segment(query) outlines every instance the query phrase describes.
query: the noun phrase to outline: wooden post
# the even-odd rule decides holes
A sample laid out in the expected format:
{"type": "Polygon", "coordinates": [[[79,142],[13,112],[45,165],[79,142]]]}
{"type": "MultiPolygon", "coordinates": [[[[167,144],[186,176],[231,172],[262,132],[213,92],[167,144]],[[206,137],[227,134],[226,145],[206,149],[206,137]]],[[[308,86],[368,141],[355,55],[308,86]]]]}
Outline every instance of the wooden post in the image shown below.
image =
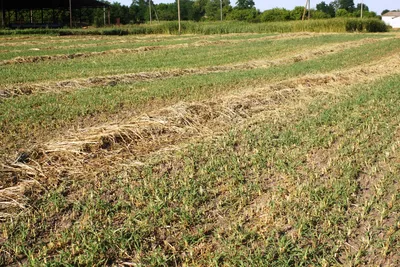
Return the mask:
{"type": "Polygon", "coordinates": [[[69,0],[69,6],[70,20],[70,28],[72,28],[72,2],[71,4],[72,0],[69,0]]]}
{"type": "Polygon", "coordinates": [[[181,33],[181,23],[180,8],[180,2],[179,0],[177,1],[178,15],[178,32],[180,36],[181,33]]]}

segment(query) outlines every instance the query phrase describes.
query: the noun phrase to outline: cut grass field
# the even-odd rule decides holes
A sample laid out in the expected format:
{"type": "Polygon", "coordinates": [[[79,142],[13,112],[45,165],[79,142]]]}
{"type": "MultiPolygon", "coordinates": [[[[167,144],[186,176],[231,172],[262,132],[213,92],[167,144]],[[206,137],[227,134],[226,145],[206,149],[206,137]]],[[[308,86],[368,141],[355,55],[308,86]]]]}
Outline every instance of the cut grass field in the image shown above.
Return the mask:
{"type": "MultiPolygon", "coordinates": [[[[400,262],[400,86],[400,40],[397,34],[301,34],[282,35],[253,34],[249,35],[158,37],[130,37],[106,38],[109,44],[103,46],[81,37],[52,37],[52,47],[77,45],[82,53],[100,52],[123,48],[159,46],[164,48],[137,53],[132,50],[123,54],[93,54],[89,57],[18,63],[1,66],[0,141],[2,168],[0,172],[0,265],[29,265],[215,266],[398,266],[400,262]]],[[[14,53],[6,45],[1,47],[4,58],[14,58],[14,53]]],[[[7,37],[7,42],[20,49],[21,38],[7,37]]],[[[35,56],[49,55],[49,50],[35,51],[35,56]]],[[[53,54],[71,54],[62,48],[53,54]]],[[[28,52],[23,57],[34,56],[28,52]]]]}

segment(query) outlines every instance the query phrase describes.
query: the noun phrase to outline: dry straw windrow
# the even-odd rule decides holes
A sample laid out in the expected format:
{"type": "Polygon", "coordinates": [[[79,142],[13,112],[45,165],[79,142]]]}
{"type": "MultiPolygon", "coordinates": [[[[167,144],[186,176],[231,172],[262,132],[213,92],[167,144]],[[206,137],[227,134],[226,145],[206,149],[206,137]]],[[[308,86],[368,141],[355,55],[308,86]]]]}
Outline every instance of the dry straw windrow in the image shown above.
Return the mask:
{"type": "MultiPolygon", "coordinates": [[[[219,66],[196,68],[180,69],[161,71],[131,73],[127,74],[95,77],[62,81],[31,84],[13,85],[7,86],[0,91],[0,99],[21,95],[29,94],[68,91],[96,86],[102,86],[133,83],[139,81],[149,81],[159,79],[163,79],[188,75],[205,74],[223,72],[228,72],[234,70],[244,70],[260,68],[268,68],[272,66],[276,66],[290,64],[296,62],[314,59],[327,54],[338,53],[347,49],[355,48],[369,43],[373,43],[391,39],[394,37],[376,39],[368,38],[362,40],[336,44],[325,45],[318,48],[305,51],[299,54],[295,52],[286,57],[273,60],[255,60],[243,63],[230,64],[219,66]]],[[[197,44],[207,45],[208,42],[202,42],[197,44]]],[[[297,36],[293,34],[289,36],[294,38],[297,36]]],[[[316,34],[311,34],[308,36],[313,36],[316,34]]]]}
{"type": "MultiPolygon", "coordinates": [[[[286,40],[298,38],[311,38],[317,36],[327,35],[329,34],[317,33],[292,33],[286,34],[253,38],[250,40],[245,39],[241,40],[224,40],[224,39],[212,41],[208,40],[201,40],[191,43],[174,44],[170,45],[148,46],[144,46],[136,48],[129,48],[113,49],[97,52],[86,52],[67,54],[32,56],[18,57],[11,59],[0,61],[0,66],[4,65],[28,63],[36,63],[45,61],[68,60],[78,58],[85,58],[113,54],[136,53],[141,53],[149,51],[171,49],[175,49],[185,47],[198,47],[212,45],[221,45],[245,42],[249,41],[253,42],[257,41],[272,40],[286,40]]],[[[75,44],[68,46],[62,47],[63,49],[70,48],[81,48],[94,46],[97,44],[75,44]]],[[[40,48],[32,48],[29,50],[51,50],[57,47],[42,47],[40,48]]],[[[123,40],[106,43],[101,43],[101,45],[108,44],[126,43],[126,40],[123,40]]],[[[160,39],[155,39],[150,41],[153,43],[161,41],[160,39]]],[[[23,50],[16,50],[12,52],[20,52],[23,50]]],[[[9,52],[7,49],[2,52],[9,52]]],[[[18,44],[18,43],[10,45],[12,46],[18,44]]],[[[333,35],[331,32],[329,35],[333,35]]],[[[184,39],[185,42],[188,39],[184,39]]]]}
{"type": "Polygon", "coordinates": [[[28,156],[22,160],[18,159],[13,163],[9,163],[3,166],[3,171],[6,176],[12,176],[19,181],[9,188],[1,189],[2,209],[3,214],[10,214],[18,208],[25,207],[26,200],[23,196],[28,190],[36,190],[40,184],[46,189],[57,185],[59,179],[88,179],[104,172],[118,170],[125,163],[139,166],[150,155],[179,147],[189,140],[197,140],[215,136],[237,125],[244,125],[267,118],[272,119],[280,119],[287,110],[299,108],[310,102],[318,96],[329,94],[345,94],[346,86],[361,83],[368,83],[386,76],[400,73],[400,55],[398,53],[366,65],[331,73],[304,76],[254,88],[241,88],[234,94],[219,97],[215,99],[189,103],[182,102],[166,108],[116,123],[109,123],[67,132],[65,135],[26,152],[28,156]]]}

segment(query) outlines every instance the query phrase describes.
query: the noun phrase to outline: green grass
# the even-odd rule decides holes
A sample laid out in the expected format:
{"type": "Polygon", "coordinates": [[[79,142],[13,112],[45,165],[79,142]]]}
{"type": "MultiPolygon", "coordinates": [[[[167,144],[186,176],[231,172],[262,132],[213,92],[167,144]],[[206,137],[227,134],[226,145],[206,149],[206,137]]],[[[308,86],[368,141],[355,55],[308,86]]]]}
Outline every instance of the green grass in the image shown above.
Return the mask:
{"type": "MultiPolygon", "coordinates": [[[[298,62],[289,65],[277,66],[266,69],[258,69],[234,71],[201,75],[195,75],[148,82],[139,82],[133,84],[90,88],[64,93],[49,93],[5,99],[0,107],[0,129],[3,135],[3,142],[19,146],[21,141],[25,140],[28,136],[42,136],[45,129],[61,129],[72,123],[83,121],[94,116],[98,121],[107,120],[108,115],[118,113],[125,110],[131,112],[143,112],[157,106],[158,108],[175,103],[182,100],[191,101],[209,98],[216,94],[224,93],[236,88],[247,87],[253,84],[258,85],[282,80],[313,73],[328,72],[367,63],[389,55],[398,50],[399,41],[395,39],[364,45],[362,49],[358,48],[349,49],[336,54],[326,55],[313,60],[298,62]]],[[[216,55],[216,62],[220,57],[216,55]]]]}
{"type": "MultiPolygon", "coordinates": [[[[194,36],[183,38],[160,37],[154,36],[152,39],[148,38],[139,38],[135,36],[124,37],[102,38],[96,38],[92,40],[79,39],[67,37],[59,37],[54,41],[60,41],[58,42],[47,44],[41,43],[36,45],[34,41],[30,44],[25,42],[19,45],[4,47],[7,52],[0,54],[0,60],[5,60],[12,59],[16,57],[39,56],[47,55],[70,54],[81,53],[100,52],[118,49],[134,49],[145,46],[159,46],[183,44],[187,44],[189,45],[202,40],[199,36],[194,36]],[[123,41],[120,43],[117,41],[123,41]]],[[[247,35],[231,37],[218,35],[211,38],[207,38],[207,40],[212,41],[241,40],[246,41],[250,39],[262,38],[273,34],[253,34],[255,35],[250,37],[247,35]]]]}
{"type": "Polygon", "coordinates": [[[369,35],[347,35],[334,35],[318,36],[311,38],[306,38],[299,42],[299,39],[277,40],[246,41],[232,44],[212,44],[205,46],[151,51],[144,53],[127,53],[92,57],[88,59],[84,58],[79,58],[72,60],[61,60],[49,61],[33,64],[17,64],[2,66],[2,71],[0,74],[0,84],[6,84],[26,82],[38,82],[52,80],[70,79],[90,77],[100,75],[109,75],[144,71],[167,70],[173,68],[178,68],[201,67],[219,65],[246,61],[254,59],[271,59],[276,58],[290,52],[295,53],[299,53],[304,50],[324,44],[358,40],[370,37],[369,35]]]}
{"type": "MultiPolygon", "coordinates": [[[[385,78],[372,84],[341,88],[346,95],[337,96],[321,95],[305,110],[296,110],[274,123],[267,119],[251,126],[232,130],[222,136],[183,148],[169,156],[147,159],[143,167],[129,168],[113,173],[104,173],[93,180],[61,180],[55,189],[50,189],[32,204],[35,208],[8,223],[0,225],[1,232],[7,237],[1,248],[3,265],[11,258],[21,258],[28,265],[103,265],[125,261],[147,266],[191,265],[260,266],[288,266],[372,264],[398,256],[399,246],[398,237],[400,233],[396,216],[400,210],[398,148],[391,149],[397,140],[400,111],[399,76],[385,78]],[[367,194],[362,186],[365,179],[370,179],[371,190],[367,194]],[[348,241],[357,251],[349,250],[348,241]],[[383,162],[394,168],[384,168],[383,162]],[[378,211],[383,217],[373,216],[378,211]],[[356,237],[357,233],[367,238],[356,237]]],[[[343,62],[326,57],[320,60],[328,68],[333,63],[343,62]]]]}

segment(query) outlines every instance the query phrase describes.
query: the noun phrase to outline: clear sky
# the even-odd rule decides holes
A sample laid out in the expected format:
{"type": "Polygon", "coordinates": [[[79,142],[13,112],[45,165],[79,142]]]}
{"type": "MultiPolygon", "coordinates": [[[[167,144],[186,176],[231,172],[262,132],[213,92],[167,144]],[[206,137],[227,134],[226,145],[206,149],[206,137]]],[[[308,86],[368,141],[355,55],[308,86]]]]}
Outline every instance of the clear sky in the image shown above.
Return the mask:
{"type": "MultiPolygon", "coordinates": [[[[304,6],[306,0],[273,0],[275,1],[269,0],[254,0],[257,9],[263,10],[270,9],[276,7],[283,7],[287,9],[292,9],[296,6],[304,6]]],[[[394,10],[400,9],[400,0],[364,0],[364,3],[369,7],[371,11],[375,11],[379,14],[385,9],[394,10]]],[[[130,5],[133,0],[108,0],[111,2],[119,2],[125,5],[130,5]]],[[[170,3],[175,1],[173,0],[153,0],[153,2],[157,4],[160,3],[170,3]]],[[[320,0],[316,1],[311,0],[311,7],[316,7],[314,6],[324,0],[320,0]]],[[[360,0],[354,0],[356,5],[362,1],[360,0]]],[[[231,0],[231,4],[234,5],[237,0],[231,0]]],[[[325,0],[326,3],[330,3],[332,0],[325,0]]]]}

